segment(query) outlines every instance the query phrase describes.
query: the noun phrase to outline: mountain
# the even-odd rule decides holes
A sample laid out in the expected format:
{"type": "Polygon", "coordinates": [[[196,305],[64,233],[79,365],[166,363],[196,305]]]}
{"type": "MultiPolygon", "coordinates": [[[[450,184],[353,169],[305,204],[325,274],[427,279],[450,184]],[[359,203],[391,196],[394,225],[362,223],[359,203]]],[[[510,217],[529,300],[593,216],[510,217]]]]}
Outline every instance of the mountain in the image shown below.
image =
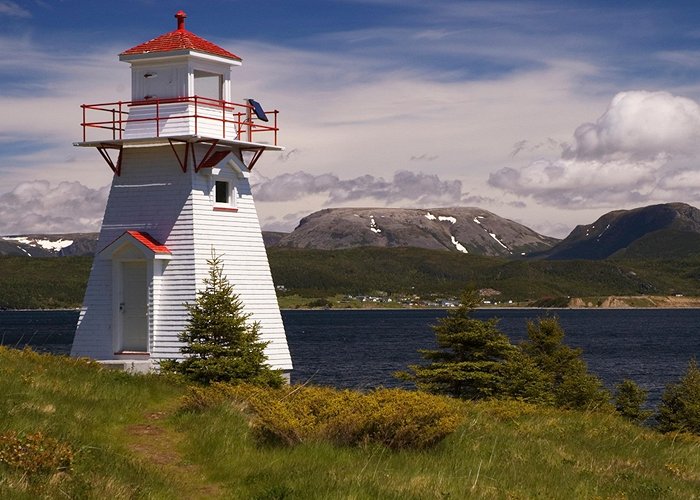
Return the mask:
{"type": "Polygon", "coordinates": [[[592,224],[578,226],[565,238],[544,254],[547,259],[604,259],[610,257],[647,258],[678,258],[694,254],[700,254],[700,210],[685,203],[668,203],[627,210],[620,210],[607,213],[592,224]]]}
{"type": "Polygon", "coordinates": [[[38,234],[7,236],[0,236],[0,255],[13,255],[37,257],[77,256],[94,254],[97,242],[98,233],[71,233],[69,234],[52,234],[48,235],[38,234]]]}
{"type": "Polygon", "coordinates": [[[447,208],[413,209],[389,208],[335,208],[318,211],[302,219],[296,229],[279,240],[276,246],[283,247],[325,249],[338,249],[369,246],[384,247],[412,247],[442,250],[490,256],[523,256],[549,249],[559,240],[541,235],[522,225],[479,208],[467,207],[447,208]]]}

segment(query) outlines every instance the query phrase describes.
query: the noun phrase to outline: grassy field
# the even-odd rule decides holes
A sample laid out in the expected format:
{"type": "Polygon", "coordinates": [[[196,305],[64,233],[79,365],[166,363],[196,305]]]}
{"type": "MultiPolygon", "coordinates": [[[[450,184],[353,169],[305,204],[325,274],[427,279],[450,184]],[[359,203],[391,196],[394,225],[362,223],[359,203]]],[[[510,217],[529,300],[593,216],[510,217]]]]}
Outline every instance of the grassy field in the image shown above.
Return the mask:
{"type": "Polygon", "coordinates": [[[632,425],[614,415],[545,409],[514,402],[460,403],[462,423],[452,435],[432,449],[421,451],[391,451],[380,446],[342,447],[321,442],[301,444],[291,448],[258,444],[250,431],[248,417],[235,405],[223,403],[197,413],[179,410],[186,386],[158,376],[133,376],[103,370],[91,363],[0,348],[0,452],[9,432],[29,434],[39,432],[73,450],[70,469],[30,472],[0,462],[0,498],[240,498],[337,499],[523,498],[700,498],[700,438],[683,435],[666,435],[632,425]]]}

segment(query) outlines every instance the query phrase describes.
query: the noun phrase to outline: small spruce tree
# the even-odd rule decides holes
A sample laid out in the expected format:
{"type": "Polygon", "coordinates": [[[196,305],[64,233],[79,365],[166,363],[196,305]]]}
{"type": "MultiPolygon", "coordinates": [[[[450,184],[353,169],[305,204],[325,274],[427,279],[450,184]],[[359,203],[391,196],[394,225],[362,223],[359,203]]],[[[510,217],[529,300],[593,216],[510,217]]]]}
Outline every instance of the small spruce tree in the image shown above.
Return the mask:
{"type": "Polygon", "coordinates": [[[408,367],[409,372],[400,372],[396,374],[399,378],[415,382],[418,389],[437,394],[442,394],[464,399],[478,399],[499,396],[504,382],[503,367],[504,362],[515,350],[508,337],[496,328],[497,320],[478,320],[470,316],[479,303],[479,296],[474,292],[468,292],[463,295],[460,306],[455,310],[449,311],[447,317],[441,319],[433,326],[439,350],[420,350],[421,356],[429,362],[424,365],[412,365],[408,367]]]}
{"type": "Polygon", "coordinates": [[[659,430],[663,432],[680,431],[700,435],[700,369],[695,359],[691,359],[685,373],[677,383],[668,385],[662,395],[662,401],[659,407],[657,418],[659,430]]]}
{"type": "MultiPolygon", "coordinates": [[[[556,318],[542,318],[535,322],[529,322],[527,328],[528,340],[518,346],[525,357],[532,361],[538,370],[532,370],[532,381],[537,385],[523,384],[523,390],[527,389],[527,399],[536,402],[552,402],[557,407],[573,409],[610,409],[610,395],[599,378],[589,372],[580,349],[574,349],[563,343],[564,332],[556,318]]],[[[512,385],[506,392],[513,397],[520,397],[512,385]]],[[[513,372],[513,367],[509,367],[509,371],[513,372]]]]}
{"type": "Polygon", "coordinates": [[[204,289],[197,292],[194,304],[185,304],[190,316],[187,327],[178,337],[185,344],[180,351],[187,356],[181,361],[168,360],[161,363],[161,369],[166,372],[170,371],[182,374],[187,378],[200,383],[227,382],[231,383],[242,382],[278,387],[284,383],[280,371],[271,369],[266,363],[265,349],[267,342],[259,341],[259,323],[249,323],[250,315],[243,312],[243,307],[239,298],[233,291],[233,287],[223,273],[223,265],[220,258],[212,254],[212,258],[207,261],[209,265],[209,275],[204,281],[204,289]]]}
{"type": "Polygon", "coordinates": [[[617,412],[625,418],[635,423],[642,423],[652,415],[651,411],[641,409],[647,399],[647,391],[638,386],[633,380],[625,379],[616,386],[614,401],[617,412]]]}

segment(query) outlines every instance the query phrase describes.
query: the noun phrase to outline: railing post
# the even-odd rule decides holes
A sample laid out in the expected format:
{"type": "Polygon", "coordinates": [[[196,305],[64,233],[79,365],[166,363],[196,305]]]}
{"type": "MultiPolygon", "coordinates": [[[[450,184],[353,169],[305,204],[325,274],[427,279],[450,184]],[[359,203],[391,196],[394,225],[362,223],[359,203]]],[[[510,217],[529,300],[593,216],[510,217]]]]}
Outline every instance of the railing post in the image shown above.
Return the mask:
{"type": "Polygon", "coordinates": [[[194,109],[195,129],[195,135],[198,135],[198,96],[194,95],[194,109]]]}
{"type": "Polygon", "coordinates": [[[248,142],[252,142],[252,106],[248,103],[246,106],[246,111],[247,133],[247,140],[248,142]]]}
{"type": "Polygon", "coordinates": [[[160,128],[159,103],[160,99],[156,99],[156,137],[160,137],[160,128]]]}
{"type": "Polygon", "coordinates": [[[278,141],[278,124],[277,120],[278,112],[279,111],[275,110],[274,115],[274,144],[277,145],[278,141]]]}
{"type": "Polygon", "coordinates": [[[85,105],[81,105],[82,111],[82,120],[83,138],[83,142],[86,142],[86,109],[85,105]]]}
{"type": "Polygon", "coordinates": [[[112,126],[113,138],[111,139],[115,140],[116,138],[116,112],[115,108],[113,108],[111,109],[112,117],[112,126]]]}
{"type": "Polygon", "coordinates": [[[122,101],[118,101],[119,113],[119,138],[120,140],[123,138],[123,134],[122,127],[123,129],[122,112],[122,101]]]}

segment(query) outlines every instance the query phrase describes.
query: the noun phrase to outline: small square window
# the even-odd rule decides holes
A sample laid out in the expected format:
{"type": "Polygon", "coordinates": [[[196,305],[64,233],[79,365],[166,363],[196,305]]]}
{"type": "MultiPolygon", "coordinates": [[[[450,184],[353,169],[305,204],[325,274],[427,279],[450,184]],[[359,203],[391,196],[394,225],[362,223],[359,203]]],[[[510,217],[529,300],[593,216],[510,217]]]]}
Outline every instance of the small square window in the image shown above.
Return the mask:
{"type": "Polygon", "coordinates": [[[229,183],[224,181],[215,181],[215,203],[228,204],[229,202],[229,198],[230,194],[229,189],[229,183]]]}

